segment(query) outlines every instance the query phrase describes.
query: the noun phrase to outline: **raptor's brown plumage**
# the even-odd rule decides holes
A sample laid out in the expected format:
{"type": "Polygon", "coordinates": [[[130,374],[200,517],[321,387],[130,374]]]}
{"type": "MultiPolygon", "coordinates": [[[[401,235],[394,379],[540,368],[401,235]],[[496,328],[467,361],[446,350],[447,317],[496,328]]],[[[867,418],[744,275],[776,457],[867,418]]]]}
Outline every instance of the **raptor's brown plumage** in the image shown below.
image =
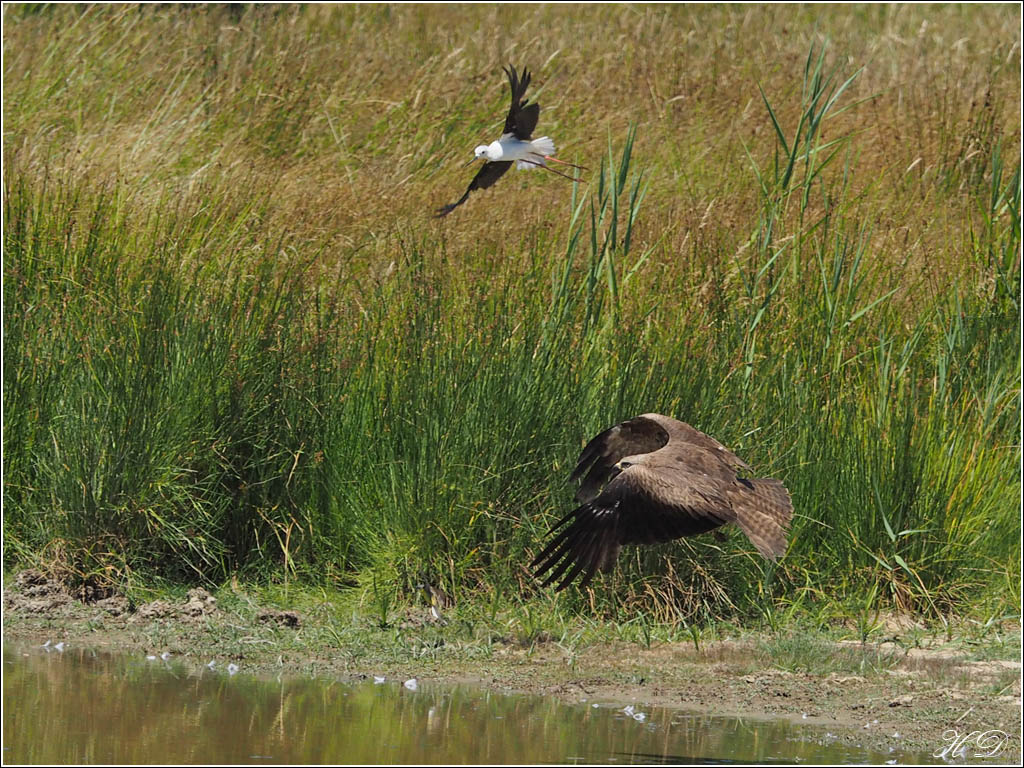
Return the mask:
{"type": "Polygon", "coordinates": [[[714,439],[687,424],[653,412],[624,422],[597,435],[584,448],[570,480],[583,480],[575,498],[582,504],[555,524],[550,532],[561,529],[532,563],[538,577],[548,574],[544,586],[561,580],[556,589],[564,589],[582,572],[584,587],[599,569],[609,569],[614,563],[622,545],[658,543],[711,530],[728,523],[736,523],[764,557],[774,561],[786,551],[786,533],[792,514],[792,503],[786,488],[779,480],[744,477],[752,471],[748,465],[714,439]]]}

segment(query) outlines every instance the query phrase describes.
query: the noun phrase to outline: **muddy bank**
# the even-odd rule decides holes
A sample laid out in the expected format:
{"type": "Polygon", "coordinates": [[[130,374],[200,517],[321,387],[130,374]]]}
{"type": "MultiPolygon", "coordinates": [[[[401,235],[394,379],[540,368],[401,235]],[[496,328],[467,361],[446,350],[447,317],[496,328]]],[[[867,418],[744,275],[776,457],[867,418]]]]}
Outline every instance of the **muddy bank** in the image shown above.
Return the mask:
{"type": "Polygon", "coordinates": [[[114,594],[72,594],[38,572],[28,571],[4,582],[4,639],[40,645],[48,641],[139,654],[169,653],[185,664],[235,663],[244,675],[295,675],[348,680],[374,675],[445,682],[474,682],[496,690],[557,696],[561,700],[672,707],[714,715],[790,719],[810,727],[813,734],[883,751],[891,747],[932,752],[944,746],[943,733],[1000,730],[1011,736],[1003,757],[1020,756],[1021,677],[1019,627],[1010,628],[1010,647],[968,646],[957,640],[927,643],[902,637],[897,625],[884,642],[865,644],[791,634],[781,637],[750,635],[704,643],[624,643],[609,639],[594,641],[555,640],[540,633],[531,639],[475,634],[465,619],[435,620],[426,609],[410,609],[381,622],[345,613],[327,602],[300,611],[261,605],[240,590],[218,598],[199,588],[180,598],[137,604],[114,594]]]}

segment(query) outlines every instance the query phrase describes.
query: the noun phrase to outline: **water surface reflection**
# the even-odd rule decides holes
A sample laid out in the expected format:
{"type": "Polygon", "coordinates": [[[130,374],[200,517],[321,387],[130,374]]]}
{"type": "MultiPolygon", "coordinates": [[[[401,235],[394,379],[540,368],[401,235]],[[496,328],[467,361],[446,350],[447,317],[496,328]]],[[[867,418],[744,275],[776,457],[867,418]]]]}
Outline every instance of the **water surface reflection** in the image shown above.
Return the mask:
{"type": "Polygon", "coordinates": [[[928,762],[928,757],[903,753],[877,754],[835,743],[799,739],[800,729],[790,723],[706,717],[665,709],[637,707],[632,716],[617,707],[570,704],[539,696],[503,695],[475,687],[434,685],[422,680],[415,692],[397,682],[354,684],[302,679],[266,680],[197,665],[195,669],[178,661],[127,657],[68,647],[63,653],[36,648],[17,648],[5,643],[3,684],[4,762],[52,764],[71,763],[403,763],[407,764],[751,762],[882,763],[899,756],[900,762],[928,762]]]}

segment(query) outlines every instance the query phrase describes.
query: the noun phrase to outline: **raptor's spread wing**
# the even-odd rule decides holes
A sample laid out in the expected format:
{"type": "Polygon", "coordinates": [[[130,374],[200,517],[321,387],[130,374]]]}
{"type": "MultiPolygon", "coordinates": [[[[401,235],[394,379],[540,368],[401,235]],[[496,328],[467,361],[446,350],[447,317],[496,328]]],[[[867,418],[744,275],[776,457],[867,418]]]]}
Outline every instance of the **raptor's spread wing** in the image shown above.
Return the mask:
{"type": "Polygon", "coordinates": [[[612,427],[593,438],[582,451],[571,480],[583,480],[576,499],[582,504],[558,521],[549,532],[554,536],[532,564],[538,577],[545,577],[544,586],[557,582],[560,591],[581,574],[584,587],[598,570],[611,567],[622,545],[650,545],[709,531],[728,523],[736,523],[765,558],[774,561],[787,550],[787,531],[792,515],[792,501],[783,483],[774,479],[741,477],[738,473],[751,468],[719,442],[685,423],[651,412],[612,427]],[[625,457],[634,457],[623,465],[625,457]]]}
{"type": "Polygon", "coordinates": [[[615,475],[614,465],[624,457],[652,452],[663,447],[669,440],[668,432],[653,420],[641,416],[628,420],[598,434],[584,448],[569,481],[574,482],[583,477],[582,484],[576,495],[577,500],[583,502],[590,501],[597,497],[601,486],[615,475]]]}
{"type": "Polygon", "coordinates": [[[596,498],[575,509],[552,527],[552,532],[562,528],[532,563],[538,577],[550,571],[543,586],[560,580],[557,590],[563,589],[581,573],[585,574],[580,587],[589,583],[596,571],[613,563],[620,547],[629,544],[654,544],[709,531],[735,519],[729,502],[711,480],[685,470],[666,472],[635,465],[616,476],[596,498]]]}

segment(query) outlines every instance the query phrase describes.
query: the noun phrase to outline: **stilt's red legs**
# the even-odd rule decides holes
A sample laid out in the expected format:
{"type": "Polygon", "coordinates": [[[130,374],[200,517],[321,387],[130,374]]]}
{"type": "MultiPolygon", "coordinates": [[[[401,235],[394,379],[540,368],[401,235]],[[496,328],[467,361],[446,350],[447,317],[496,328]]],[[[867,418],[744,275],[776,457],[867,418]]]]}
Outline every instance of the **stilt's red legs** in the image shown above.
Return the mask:
{"type": "Polygon", "coordinates": [[[565,165],[570,166],[582,170],[588,170],[586,167],[567,162],[559,159],[553,156],[549,156],[545,155],[544,159],[556,162],[565,165]]]}
{"type": "Polygon", "coordinates": [[[555,170],[547,166],[542,163],[522,158],[522,162],[526,162],[549,171],[564,178],[579,182],[583,179],[576,178],[555,170]]]}

